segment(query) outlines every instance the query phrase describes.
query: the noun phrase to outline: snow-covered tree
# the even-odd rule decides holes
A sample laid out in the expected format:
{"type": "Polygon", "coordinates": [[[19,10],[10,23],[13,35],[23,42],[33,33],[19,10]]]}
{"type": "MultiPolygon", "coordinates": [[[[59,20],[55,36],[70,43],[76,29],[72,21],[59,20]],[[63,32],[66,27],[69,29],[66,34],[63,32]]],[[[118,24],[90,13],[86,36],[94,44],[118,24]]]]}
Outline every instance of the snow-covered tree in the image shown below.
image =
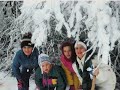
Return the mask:
{"type": "MultiPolygon", "coordinates": [[[[119,21],[119,16],[118,12],[119,8],[115,8],[118,9],[114,15],[113,16],[113,12],[114,12],[110,6],[110,4],[113,2],[105,1],[68,1],[52,0],[48,0],[44,1],[40,0],[30,0],[30,1],[25,0],[21,8],[21,14],[16,20],[17,25],[22,27],[19,27],[19,30],[22,34],[26,32],[33,32],[32,42],[35,43],[35,46],[41,46],[43,42],[44,43],[47,43],[47,36],[52,32],[51,29],[53,25],[50,24],[55,24],[53,33],[58,31],[61,35],[61,30],[63,26],[65,27],[67,32],[67,36],[69,37],[73,36],[76,40],[82,39],[78,37],[80,36],[82,32],[87,32],[87,37],[85,40],[92,43],[91,49],[92,49],[95,51],[97,47],[99,48],[98,53],[99,51],[98,56],[101,57],[102,55],[102,62],[107,64],[110,60],[110,58],[109,51],[113,50],[115,41],[119,39],[120,38],[119,21]],[[53,18],[55,23],[53,23],[51,22],[51,18],[53,18]]],[[[117,5],[119,4],[114,3],[117,5]]]]}
{"type": "MultiPolygon", "coordinates": [[[[0,1],[0,14],[1,12],[0,17],[0,70],[2,69],[6,69],[6,70],[10,69],[11,61],[13,54],[14,50],[12,49],[16,48],[11,45],[14,44],[17,40],[19,38],[16,38],[17,36],[13,38],[9,37],[12,36],[14,36],[12,35],[16,33],[14,32],[15,33],[10,32],[15,28],[11,27],[13,26],[13,22],[16,20],[14,19],[20,15],[20,11],[19,7],[23,4],[21,2],[13,1],[0,1]]],[[[17,46],[18,47],[16,43],[15,46],[17,46]]],[[[17,33],[19,33],[18,31],[17,33]]]]}
{"type": "MultiPolygon", "coordinates": [[[[7,45],[7,56],[11,56],[6,58],[12,59],[13,55],[10,51],[14,52],[19,49],[18,47],[20,42],[21,34],[23,34],[27,32],[31,32],[33,33],[32,40],[36,47],[41,48],[42,48],[42,51],[47,53],[52,57],[58,56],[60,55],[59,46],[62,41],[64,41],[64,39],[68,37],[72,37],[76,40],[79,40],[84,39],[85,42],[87,42],[87,45],[91,45],[90,49],[88,51],[93,48],[93,52],[88,58],[96,51],[97,48],[98,52],[98,60],[99,60],[103,63],[108,64],[108,62],[111,66],[111,60],[117,75],[120,77],[119,72],[115,69],[120,65],[117,65],[119,61],[120,53],[119,49],[120,47],[120,2],[118,1],[113,1],[103,0],[99,1],[95,0],[91,1],[75,0],[71,1],[55,0],[24,0],[21,7],[17,10],[20,10],[21,14],[16,15],[14,19],[10,19],[14,21],[6,29],[2,29],[0,32],[4,32],[0,34],[1,38],[0,37],[1,43],[2,41],[1,46],[7,45]],[[4,33],[8,33],[10,35],[5,34],[4,33]],[[119,42],[116,44],[115,46],[115,42],[119,42]],[[114,53],[117,52],[117,54],[114,53]]],[[[1,15],[1,20],[4,16],[6,15],[1,15]]],[[[1,4],[4,5],[4,3],[1,4]]],[[[18,13],[18,11],[15,12],[18,13]]],[[[22,4],[17,4],[20,5],[22,4]]],[[[9,9],[11,8],[6,8],[9,9]]]]}

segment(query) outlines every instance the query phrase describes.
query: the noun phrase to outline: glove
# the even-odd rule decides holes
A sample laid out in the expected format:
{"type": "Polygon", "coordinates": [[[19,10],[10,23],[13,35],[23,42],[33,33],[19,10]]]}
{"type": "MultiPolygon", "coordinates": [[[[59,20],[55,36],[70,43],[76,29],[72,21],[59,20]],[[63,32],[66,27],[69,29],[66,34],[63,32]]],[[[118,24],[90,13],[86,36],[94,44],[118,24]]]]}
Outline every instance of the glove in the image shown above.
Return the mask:
{"type": "Polygon", "coordinates": [[[40,90],[40,89],[37,85],[35,89],[36,90],[40,90]]]}
{"type": "Polygon", "coordinates": [[[70,90],[75,90],[75,89],[74,85],[70,85],[70,90]]]}
{"type": "Polygon", "coordinates": [[[22,89],[23,85],[23,81],[22,80],[18,80],[18,88],[21,89],[22,89]]]}

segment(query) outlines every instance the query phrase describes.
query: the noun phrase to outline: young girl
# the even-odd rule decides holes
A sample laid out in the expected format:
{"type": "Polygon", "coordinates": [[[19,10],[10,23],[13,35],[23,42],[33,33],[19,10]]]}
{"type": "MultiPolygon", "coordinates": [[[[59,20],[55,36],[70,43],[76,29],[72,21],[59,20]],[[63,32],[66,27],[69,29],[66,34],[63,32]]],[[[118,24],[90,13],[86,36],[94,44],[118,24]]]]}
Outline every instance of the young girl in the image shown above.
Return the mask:
{"type": "Polygon", "coordinates": [[[73,52],[74,49],[72,43],[68,42],[63,42],[61,46],[62,55],[61,56],[61,60],[62,68],[64,69],[67,79],[67,83],[69,87],[70,85],[70,89],[68,90],[78,90],[80,87],[80,83],[77,76],[76,75],[72,67],[72,61],[75,59],[73,58],[77,56],[74,55],[74,50],[73,52]]]}
{"type": "Polygon", "coordinates": [[[66,85],[65,82],[64,77],[65,79],[65,74],[63,77],[64,71],[58,66],[56,66],[52,65],[52,61],[50,59],[48,55],[44,54],[40,54],[38,60],[39,67],[36,71],[35,76],[35,82],[39,90],[65,90],[66,85]]]}

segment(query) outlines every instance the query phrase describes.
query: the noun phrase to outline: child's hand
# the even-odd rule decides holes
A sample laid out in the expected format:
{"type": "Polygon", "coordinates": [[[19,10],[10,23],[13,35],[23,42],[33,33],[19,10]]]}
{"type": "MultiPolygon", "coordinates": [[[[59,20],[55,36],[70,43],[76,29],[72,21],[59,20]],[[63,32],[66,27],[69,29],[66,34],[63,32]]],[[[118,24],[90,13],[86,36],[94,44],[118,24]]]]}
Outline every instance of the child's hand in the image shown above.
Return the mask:
{"type": "Polygon", "coordinates": [[[52,79],[52,83],[53,85],[57,84],[57,79],[52,79]]]}
{"type": "Polygon", "coordinates": [[[23,84],[24,84],[22,80],[18,80],[18,88],[21,89],[23,88],[23,84]]]}
{"type": "Polygon", "coordinates": [[[96,76],[99,74],[99,69],[97,68],[98,69],[95,68],[93,72],[93,75],[96,76]]]}

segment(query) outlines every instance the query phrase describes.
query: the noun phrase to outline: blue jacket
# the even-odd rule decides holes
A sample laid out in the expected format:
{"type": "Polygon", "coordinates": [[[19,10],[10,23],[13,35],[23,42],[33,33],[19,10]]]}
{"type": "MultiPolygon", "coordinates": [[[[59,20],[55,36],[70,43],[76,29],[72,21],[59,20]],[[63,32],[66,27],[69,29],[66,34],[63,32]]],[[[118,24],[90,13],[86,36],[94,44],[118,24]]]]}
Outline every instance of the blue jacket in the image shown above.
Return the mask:
{"type": "Polygon", "coordinates": [[[32,71],[32,70],[37,68],[38,66],[38,54],[39,54],[37,49],[35,48],[31,55],[30,56],[26,56],[23,51],[24,50],[19,50],[16,54],[13,60],[12,69],[13,73],[18,80],[22,80],[22,74],[24,74],[24,73],[32,71]]]}

